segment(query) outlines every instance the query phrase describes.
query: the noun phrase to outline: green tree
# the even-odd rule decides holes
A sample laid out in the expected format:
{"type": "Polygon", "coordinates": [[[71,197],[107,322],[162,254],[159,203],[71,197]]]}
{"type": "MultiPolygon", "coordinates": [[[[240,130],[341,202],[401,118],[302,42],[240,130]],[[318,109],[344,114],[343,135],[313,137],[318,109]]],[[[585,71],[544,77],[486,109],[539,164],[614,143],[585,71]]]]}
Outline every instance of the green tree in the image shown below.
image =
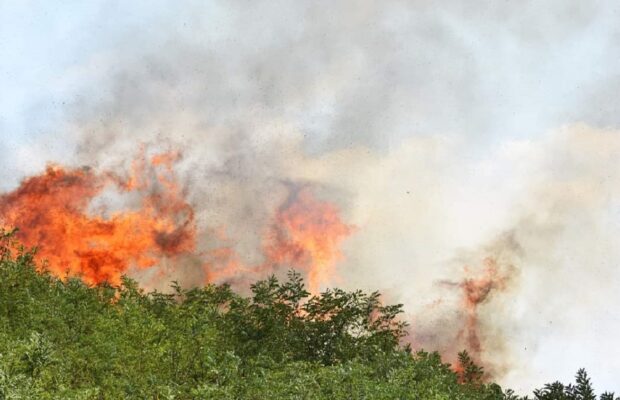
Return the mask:
{"type": "MultiPolygon", "coordinates": [[[[0,231],[0,399],[104,399],[324,399],[527,400],[484,379],[484,370],[465,352],[459,353],[458,374],[436,352],[414,351],[400,343],[407,327],[400,318],[402,305],[384,305],[379,294],[331,289],[313,296],[308,293],[300,275],[292,271],[284,282],[273,277],[253,283],[249,297],[241,296],[225,285],[210,285],[185,290],[173,282],[170,292],[144,292],[133,279],[124,278],[119,288],[104,284],[92,288],[77,278],[58,279],[45,272],[44,265],[35,265],[32,251],[25,249],[15,242],[13,232],[0,231]]],[[[591,383],[585,371],[579,370],[575,385],[551,384],[535,392],[535,399],[595,400],[591,383]]],[[[611,393],[604,393],[599,400],[619,400],[611,393]]]]}

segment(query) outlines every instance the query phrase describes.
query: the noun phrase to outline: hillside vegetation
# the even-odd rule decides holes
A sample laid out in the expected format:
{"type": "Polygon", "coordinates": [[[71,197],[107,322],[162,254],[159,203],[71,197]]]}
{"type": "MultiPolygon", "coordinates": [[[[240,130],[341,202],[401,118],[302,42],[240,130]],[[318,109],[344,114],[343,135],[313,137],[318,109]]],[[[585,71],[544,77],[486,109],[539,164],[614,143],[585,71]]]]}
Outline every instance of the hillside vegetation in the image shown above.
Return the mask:
{"type": "MultiPolygon", "coordinates": [[[[233,293],[229,287],[213,285],[187,290],[173,284],[173,293],[144,292],[129,278],[118,288],[105,285],[90,287],[75,278],[64,280],[36,271],[32,252],[16,246],[11,233],[0,231],[0,399],[381,399],[522,399],[494,384],[485,382],[482,369],[473,363],[465,351],[460,354],[461,366],[458,374],[435,353],[415,352],[399,344],[406,327],[398,320],[401,305],[382,306],[378,293],[349,292],[333,289],[314,297],[309,296],[299,275],[291,272],[285,282],[272,278],[253,284],[249,298],[233,293]]],[[[585,372],[579,371],[576,385],[551,384],[534,393],[534,399],[596,400],[585,372]]],[[[613,394],[602,394],[600,400],[616,400],[613,394]]]]}

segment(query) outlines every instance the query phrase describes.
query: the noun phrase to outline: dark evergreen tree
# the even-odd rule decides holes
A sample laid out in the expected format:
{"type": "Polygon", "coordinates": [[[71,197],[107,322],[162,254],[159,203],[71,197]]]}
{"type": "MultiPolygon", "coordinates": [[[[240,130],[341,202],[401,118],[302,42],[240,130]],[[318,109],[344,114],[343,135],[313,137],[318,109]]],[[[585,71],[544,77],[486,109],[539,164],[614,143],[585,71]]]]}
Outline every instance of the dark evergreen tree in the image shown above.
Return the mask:
{"type": "Polygon", "coordinates": [[[596,400],[596,396],[593,389],[589,378],[586,373],[585,369],[579,369],[576,376],[576,384],[574,388],[575,398],[577,400],[596,400]]]}
{"type": "Polygon", "coordinates": [[[544,388],[535,390],[534,393],[535,399],[540,400],[572,400],[567,394],[567,388],[561,383],[556,381],[556,382],[549,384],[545,384],[544,388]]]}

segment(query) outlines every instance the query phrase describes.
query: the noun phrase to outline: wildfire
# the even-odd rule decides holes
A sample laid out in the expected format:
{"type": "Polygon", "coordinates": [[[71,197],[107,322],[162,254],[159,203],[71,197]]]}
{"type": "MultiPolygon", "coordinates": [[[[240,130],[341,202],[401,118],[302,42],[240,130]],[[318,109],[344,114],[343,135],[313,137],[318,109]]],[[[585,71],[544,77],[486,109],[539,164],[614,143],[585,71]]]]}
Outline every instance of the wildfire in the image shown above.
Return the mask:
{"type": "Polygon", "coordinates": [[[478,277],[464,279],[459,285],[463,292],[463,302],[467,317],[465,326],[458,336],[465,336],[469,349],[478,358],[482,350],[479,334],[478,311],[479,306],[487,300],[493,291],[506,289],[508,277],[499,272],[497,261],[491,257],[484,260],[484,270],[482,275],[478,277]]]}
{"type": "MultiPolygon", "coordinates": [[[[308,188],[292,189],[284,204],[277,209],[272,222],[266,230],[263,237],[263,249],[264,261],[256,265],[244,265],[239,255],[229,246],[208,251],[209,261],[205,267],[209,282],[220,281],[250,282],[257,277],[283,269],[292,268],[307,272],[308,290],[313,294],[317,294],[323,285],[332,282],[336,275],[335,268],[337,264],[343,257],[340,248],[343,241],[353,232],[354,228],[343,222],[336,207],[329,202],[318,200],[308,188]]],[[[226,235],[220,233],[225,242],[230,242],[226,235]]]]}
{"type": "Polygon", "coordinates": [[[265,247],[265,254],[269,263],[273,265],[288,265],[308,271],[308,285],[310,293],[318,293],[322,285],[330,281],[334,277],[336,264],[342,257],[340,249],[342,241],[352,233],[353,228],[342,221],[337,208],[329,203],[317,200],[307,188],[292,193],[285,205],[278,210],[272,230],[267,236],[265,247]]]}
{"type": "Polygon", "coordinates": [[[309,189],[293,190],[285,203],[276,210],[271,224],[265,229],[258,227],[256,232],[264,231],[263,244],[264,262],[254,266],[244,266],[234,248],[234,240],[229,242],[226,247],[204,250],[196,249],[197,228],[194,219],[194,210],[186,200],[174,174],[174,165],[181,155],[174,152],[156,154],[148,159],[143,152],[132,164],[131,174],[124,178],[110,172],[97,173],[89,168],[65,168],[56,165],[48,167],[43,174],[25,179],[15,191],[0,196],[0,228],[19,227],[18,238],[27,247],[37,246],[39,256],[48,262],[42,266],[58,277],[79,276],[89,284],[109,283],[119,285],[122,276],[132,268],[146,269],[162,264],[163,260],[189,254],[201,258],[206,282],[230,281],[243,282],[282,268],[294,268],[306,271],[310,292],[315,293],[334,276],[336,263],[342,258],[340,247],[343,240],[353,231],[351,227],[342,222],[337,208],[330,203],[316,199],[309,189]],[[118,195],[129,195],[138,200],[134,208],[111,212],[106,216],[91,210],[96,200],[110,188],[118,195]]]}
{"type": "MultiPolygon", "coordinates": [[[[481,329],[479,319],[480,306],[489,301],[493,295],[506,289],[514,269],[511,265],[499,265],[497,260],[492,257],[487,257],[483,261],[481,270],[476,274],[467,266],[463,267],[466,277],[459,282],[446,280],[439,282],[444,286],[458,288],[461,294],[460,307],[462,311],[463,319],[455,341],[450,346],[449,355],[466,348],[475,362],[481,363],[481,357],[484,350],[480,334],[481,329]]],[[[457,363],[454,368],[457,373],[460,367],[457,363]]]]}
{"type": "Polygon", "coordinates": [[[154,157],[148,164],[144,160],[134,163],[133,175],[128,179],[124,180],[109,173],[98,174],[89,168],[73,169],[50,165],[42,175],[28,178],[13,192],[0,196],[0,222],[6,227],[19,227],[18,237],[25,246],[37,246],[39,256],[48,262],[45,268],[59,277],[79,276],[89,284],[108,282],[118,286],[122,275],[131,267],[148,268],[160,262],[162,258],[193,251],[195,246],[195,227],[192,207],[180,196],[178,188],[160,175],[149,184],[147,164],[156,169],[158,159],[154,157]],[[114,186],[120,192],[134,192],[140,196],[140,207],[133,211],[114,212],[107,218],[89,213],[89,209],[94,199],[110,186],[114,186]]]}
{"type": "Polygon", "coordinates": [[[415,347],[422,348],[432,347],[438,350],[444,359],[450,362],[452,370],[462,379],[464,372],[464,367],[456,356],[459,352],[466,350],[471,360],[485,369],[485,379],[501,372],[502,365],[498,364],[495,359],[488,359],[489,349],[494,351],[499,342],[497,332],[484,336],[486,325],[481,321],[484,311],[483,306],[491,302],[508,290],[516,277],[517,270],[507,256],[501,253],[482,258],[479,263],[464,265],[462,278],[453,280],[449,279],[436,281],[439,286],[449,289],[451,293],[446,293],[426,306],[425,317],[432,318],[439,316],[431,325],[418,324],[416,320],[422,320],[419,315],[412,321],[413,330],[407,340],[415,347]]]}

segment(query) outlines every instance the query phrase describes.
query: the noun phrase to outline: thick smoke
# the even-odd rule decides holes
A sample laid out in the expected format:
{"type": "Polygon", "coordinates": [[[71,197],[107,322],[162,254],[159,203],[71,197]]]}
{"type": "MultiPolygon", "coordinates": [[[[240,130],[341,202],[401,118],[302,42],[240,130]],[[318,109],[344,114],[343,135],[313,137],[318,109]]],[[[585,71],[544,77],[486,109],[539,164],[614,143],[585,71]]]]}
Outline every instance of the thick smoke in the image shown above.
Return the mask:
{"type": "Polygon", "coordinates": [[[505,381],[519,387],[550,379],[559,371],[569,377],[575,368],[575,357],[594,371],[603,375],[615,360],[609,360],[602,369],[591,346],[577,349],[575,343],[587,343],[595,338],[601,346],[616,347],[614,338],[600,332],[618,332],[618,322],[611,313],[618,296],[614,289],[620,277],[616,269],[620,258],[614,242],[618,231],[618,189],[620,174],[616,165],[620,152],[620,138],[617,133],[578,125],[550,132],[537,141],[514,141],[480,161],[468,162],[459,156],[457,147],[441,141],[411,140],[398,151],[379,157],[355,150],[331,154],[303,170],[320,171],[323,178],[357,196],[350,211],[353,222],[362,228],[347,243],[348,262],[341,269],[346,284],[371,288],[381,282],[382,289],[406,304],[413,317],[411,329],[413,344],[453,352],[469,346],[465,339],[469,314],[463,304],[463,284],[468,279],[486,279],[485,266],[489,259],[497,263],[496,283],[478,306],[476,318],[481,344],[480,358],[494,374],[510,373],[505,381]],[[338,177],[346,166],[352,167],[350,175],[338,177]],[[563,354],[558,342],[572,350],[563,354]],[[547,369],[546,362],[554,363],[554,369],[547,369]]]}
{"type": "MultiPolygon", "coordinates": [[[[174,12],[123,36],[67,73],[77,88],[60,123],[50,128],[51,134],[11,153],[25,173],[34,173],[50,160],[126,173],[142,146],[152,152],[179,150],[183,155],[174,168],[197,215],[199,250],[206,254],[224,247],[232,249],[247,266],[262,262],[261,235],[293,188],[310,187],[319,198],[338,204],[345,222],[357,228],[344,243],[344,259],[339,263],[332,285],[381,290],[389,301],[404,302],[411,323],[409,339],[413,345],[451,354],[468,347],[502,383],[524,391],[555,378],[568,379],[581,365],[609,386],[620,367],[617,360],[606,356],[619,348],[615,340],[620,323],[613,307],[620,299],[620,252],[615,244],[619,233],[620,139],[617,132],[599,127],[618,126],[608,72],[617,68],[617,44],[612,5],[566,1],[512,4],[481,1],[474,7],[463,2],[430,3],[391,1],[338,2],[213,2],[174,12]]],[[[159,273],[135,272],[147,286],[162,288],[173,278],[187,285],[205,282],[199,261],[189,258],[179,265],[164,265],[159,273]]]]}

